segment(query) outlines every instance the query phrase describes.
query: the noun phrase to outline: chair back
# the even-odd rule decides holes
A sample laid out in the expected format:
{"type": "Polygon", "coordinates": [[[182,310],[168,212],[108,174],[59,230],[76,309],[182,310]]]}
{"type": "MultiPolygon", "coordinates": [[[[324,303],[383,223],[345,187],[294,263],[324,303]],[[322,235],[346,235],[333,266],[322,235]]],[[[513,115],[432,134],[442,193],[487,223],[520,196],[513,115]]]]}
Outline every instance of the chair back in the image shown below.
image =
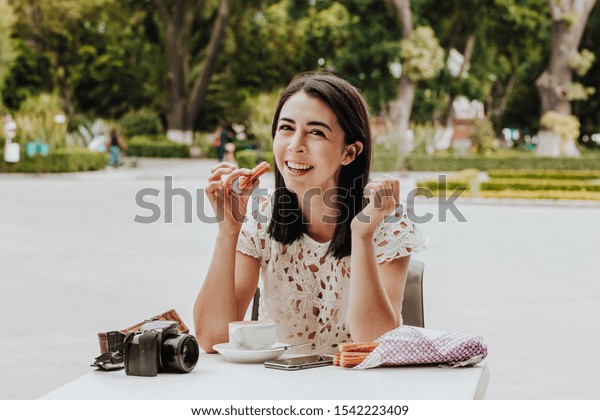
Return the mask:
{"type": "Polygon", "coordinates": [[[424,263],[416,260],[411,259],[408,270],[401,313],[402,312],[403,324],[424,328],[423,283],[424,263]]]}

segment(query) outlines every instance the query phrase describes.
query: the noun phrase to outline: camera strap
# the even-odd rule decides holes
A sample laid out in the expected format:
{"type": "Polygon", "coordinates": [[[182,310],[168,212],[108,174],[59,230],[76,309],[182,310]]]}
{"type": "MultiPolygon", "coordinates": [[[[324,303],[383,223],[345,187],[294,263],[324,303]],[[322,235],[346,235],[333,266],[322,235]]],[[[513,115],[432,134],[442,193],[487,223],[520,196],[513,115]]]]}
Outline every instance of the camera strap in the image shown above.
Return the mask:
{"type": "MultiPolygon", "coordinates": [[[[148,376],[156,376],[158,373],[158,369],[160,354],[157,344],[160,344],[160,333],[154,330],[149,330],[141,334],[138,339],[139,349],[140,353],[139,358],[133,363],[137,363],[137,367],[140,371],[135,375],[148,376]]],[[[130,362],[126,362],[126,373],[130,375],[131,364],[130,362]]]]}
{"type": "Polygon", "coordinates": [[[118,370],[124,368],[124,362],[125,350],[127,345],[134,337],[135,333],[131,332],[126,335],[122,344],[116,351],[112,352],[106,352],[95,358],[94,363],[90,366],[99,368],[100,370],[109,371],[118,370]]]}

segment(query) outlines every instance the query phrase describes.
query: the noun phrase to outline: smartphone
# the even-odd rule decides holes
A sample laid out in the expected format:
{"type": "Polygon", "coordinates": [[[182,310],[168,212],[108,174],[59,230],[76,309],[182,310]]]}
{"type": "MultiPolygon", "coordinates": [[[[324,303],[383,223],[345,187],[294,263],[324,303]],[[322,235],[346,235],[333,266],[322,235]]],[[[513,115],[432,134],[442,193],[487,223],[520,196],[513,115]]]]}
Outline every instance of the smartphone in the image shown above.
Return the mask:
{"type": "Polygon", "coordinates": [[[303,356],[264,361],[264,367],[284,370],[298,370],[330,365],[333,365],[333,356],[321,355],[311,355],[307,356],[303,356]]]}

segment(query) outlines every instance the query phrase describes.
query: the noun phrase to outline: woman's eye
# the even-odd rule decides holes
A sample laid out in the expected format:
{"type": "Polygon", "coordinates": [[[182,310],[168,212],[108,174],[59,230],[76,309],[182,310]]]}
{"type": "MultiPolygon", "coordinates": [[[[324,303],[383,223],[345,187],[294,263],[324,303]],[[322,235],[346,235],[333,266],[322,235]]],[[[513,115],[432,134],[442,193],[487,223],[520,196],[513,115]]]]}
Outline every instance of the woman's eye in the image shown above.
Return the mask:
{"type": "Polygon", "coordinates": [[[279,131],[288,131],[293,129],[290,125],[286,124],[283,124],[279,126],[279,131]]]}
{"type": "Polygon", "coordinates": [[[318,130],[311,130],[309,133],[309,134],[325,137],[324,133],[322,131],[318,130]]]}

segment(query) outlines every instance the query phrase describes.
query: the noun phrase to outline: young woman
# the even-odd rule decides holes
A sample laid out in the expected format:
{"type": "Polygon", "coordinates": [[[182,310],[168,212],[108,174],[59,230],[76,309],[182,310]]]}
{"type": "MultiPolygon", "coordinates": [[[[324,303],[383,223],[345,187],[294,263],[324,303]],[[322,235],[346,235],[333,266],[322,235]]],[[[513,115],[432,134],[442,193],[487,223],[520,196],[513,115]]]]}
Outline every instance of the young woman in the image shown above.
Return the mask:
{"type": "Polygon", "coordinates": [[[424,238],[400,209],[398,180],[387,177],[369,179],[371,155],[371,136],[366,103],[361,93],[349,83],[329,73],[308,73],[296,77],[281,94],[272,125],[273,148],[275,159],[275,192],[269,197],[258,197],[246,190],[239,196],[226,186],[235,179],[251,172],[224,162],[212,168],[206,193],[220,221],[214,254],[205,280],[194,306],[194,318],[197,338],[203,349],[211,353],[213,345],[228,342],[228,323],[243,319],[257,286],[261,287],[260,318],[276,322],[279,341],[291,344],[310,343],[298,351],[325,354],[335,353],[338,343],[350,341],[370,341],[401,324],[401,308],[410,254],[424,248],[424,238]],[[251,195],[255,198],[247,222],[243,222],[251,195]]]}
{"type": "Polygon", "coordinates": [[[110,136],[105,143],[107,150],[110,153],[108,165],[114,167],[120,166],[120,162],[121,150],[127,150],[127,145],[119,134],[116,128],[112,128],[110,132],[110,136]]]}

